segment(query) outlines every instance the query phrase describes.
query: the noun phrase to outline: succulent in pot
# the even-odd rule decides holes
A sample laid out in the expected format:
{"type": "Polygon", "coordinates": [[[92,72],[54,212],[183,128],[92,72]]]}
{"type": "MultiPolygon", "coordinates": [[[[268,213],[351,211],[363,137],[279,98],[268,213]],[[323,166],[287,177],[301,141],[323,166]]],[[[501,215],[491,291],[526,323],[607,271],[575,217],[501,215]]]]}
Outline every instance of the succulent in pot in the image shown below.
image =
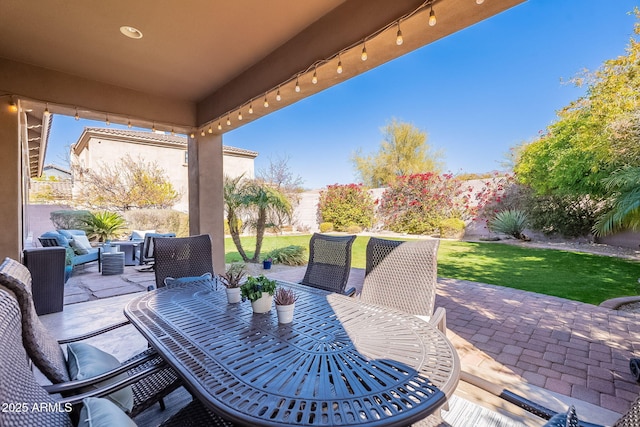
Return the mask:
{"type": "Polygon", "coordinates": [[[240,284],[245,275],[245,265],[242,263],[233,263],[226,269],[225,273],[218,276],[220,282],[225,286],[227,298],[229,303],[239,303],[241,300],[241,293],[240,284]]]}
{"type": "Polygon", "coordinates": [[[278,287],[275,294],[276,309],[278,317],[278,322],[284,324],[293,322],[293,314],[295,306],[295,303],[298,297],[292,289],[288,289],[283,287],[278,287]]]}
{"type": "Polygon", "coordinates": [[[244,284],[240,287],[241,293],[243,299],[249,299],[252,303],[254,313],[264,313],[270,311],[274,293],[276,292],[276,281],[269,279],[263,275],[257,276],[259,277],[248,276],[244,284]]]}

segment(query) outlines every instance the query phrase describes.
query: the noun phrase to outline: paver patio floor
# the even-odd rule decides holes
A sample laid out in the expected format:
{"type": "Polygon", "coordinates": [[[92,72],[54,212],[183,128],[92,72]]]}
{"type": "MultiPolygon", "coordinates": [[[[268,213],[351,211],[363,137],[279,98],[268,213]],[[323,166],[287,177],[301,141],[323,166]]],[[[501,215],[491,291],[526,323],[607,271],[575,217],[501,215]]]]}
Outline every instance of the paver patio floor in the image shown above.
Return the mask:
{"type": "MultiPolygon", "coordinates": [[[[460,356],[463,370],[554,408],[558,404],[554,397],[577,404],[578,412],[588,413],[587,421],[603,424],[611,424],[620,413],[624,413],[640,391],[640,387],[631,376],[628,366],[629,357],[640,356],[640,314],[618,311],[554,297],[502,287],[452,279],[440,279],[435,304],[446,308],[448,333],[460,356]]],[[[146,288],[145,284],[153,279],[153,274],[136,272],[129,267],[123,276],[112,276],[109,280],[101,279],[107,289],[129,288],[132,293],[146,288]]],[[[298,282],[303,277],[305,266],[264,271],[269,277],[298,282]]],[[[99,298],[100,289],[91,278],[91,272],[85,272],[82,282],[91,283],[89,300],[99,298]]],[[[361,288],[364,274],[362,269],[353,269],[348,285],[361,288]]],[[[74,285],[68,290],[79,291],[74,285]]]]}

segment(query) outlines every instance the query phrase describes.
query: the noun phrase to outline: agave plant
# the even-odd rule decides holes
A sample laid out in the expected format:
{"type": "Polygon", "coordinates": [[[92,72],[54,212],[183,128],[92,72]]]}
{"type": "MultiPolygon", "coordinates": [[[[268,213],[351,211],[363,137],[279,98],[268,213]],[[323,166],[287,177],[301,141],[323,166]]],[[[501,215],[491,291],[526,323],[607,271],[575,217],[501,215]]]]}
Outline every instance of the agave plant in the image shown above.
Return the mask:
{"type": "Polygon", "coordinates": [[[239,288],[241,280],[246,276],[244,263],[235,262],[230,264],[225,273],[219,276],[220,280],[226,288],[239,288]]]}
{"type": "Polygon", "coordinates": [[[119,232],[125,228],[126,222],[122,216],[114,212],[105,211],[101,212],[91,213],[88,217],[81,220],[84,224],[84,229],[90,239],[96,238],[101,242],[109,240],[116,236],[119,232]]]}
{"type": "Polygon", "coordinates": [[[528,222],[525,212],[514,209],[512,210],[506,210],[499,212],[488,222],[488,226],[491,231],[504,234],[515,237],[515,238],[524,240],[526,239],[522,232],[526,227],[528,222]]]}

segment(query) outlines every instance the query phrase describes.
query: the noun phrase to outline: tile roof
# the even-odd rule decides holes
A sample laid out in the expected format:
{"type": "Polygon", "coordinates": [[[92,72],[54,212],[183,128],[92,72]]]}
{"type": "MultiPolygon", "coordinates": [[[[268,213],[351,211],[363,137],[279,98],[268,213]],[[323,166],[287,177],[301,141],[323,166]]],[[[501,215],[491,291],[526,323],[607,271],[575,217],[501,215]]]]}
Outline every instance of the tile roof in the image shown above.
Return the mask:
{"type": "MultiPolygon", "coordinates": [[[[187,143],[187,138],[182,136],[155,132],[151,132],[127,130],[112,128],[108,128],[86,127],[84,132],[101,135],[114,136],[120,136],[130,138],[135,138],[151,142],[159,142],[177,145],[186,147],[187,143]]],[[[255,151],[223,145],[223,154],[235,154],[256,157],[259,153],[255,151]]]]}

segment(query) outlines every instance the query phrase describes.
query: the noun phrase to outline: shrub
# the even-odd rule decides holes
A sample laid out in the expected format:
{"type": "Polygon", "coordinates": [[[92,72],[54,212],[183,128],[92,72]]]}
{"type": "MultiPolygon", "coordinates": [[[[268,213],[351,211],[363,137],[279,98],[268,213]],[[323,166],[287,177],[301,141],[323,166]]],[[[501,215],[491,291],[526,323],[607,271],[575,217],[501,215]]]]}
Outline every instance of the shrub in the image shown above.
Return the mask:
{"type": "Polygon", "coordinates": [[[523,211],[517,210],[505,210],[498,213],[489,221],[488,226],[491,231],[508,235],[520,239],[526,239],[522,233],[527,224],[527,216],[523,211]]]}
{"type": "Polygon", "coordinates": [[[459,181],[450,174],[439,175],[431,172],[399,177],[382,195],[379,211],[386,227],[391,230],[397,232],[415,234],[434,234],[439,233],[441,221],[447,218],[461,216],[465,202],[463,198],[459,197],[461,193],[459,181]]]}
{"type": "Polygon", "coordinates": [[[324,233],[334,231],[334,228],[333,223],[329,222],[322,222],[321,224],[320,222],[319,229],[321,233],[324,233]]]}
{"type": "MultiPolygon", "coordinates": [[[[230,235],[230,230],[228,220],[225,219],[224,224],[224,234],[226,235],[230,235]]],[[[238,219],[238,229],[241,230],[242,230],[243,225],[242,220],[238,219]]]]}
{"type": "Polygon", "coordinates": [[[458,218],[448,218],[440,221],[440,237],[447,238],[460,238],[464,236],[465,225],[464,221],[458,218]]]}
{"type": "Polygon", "coordinates": [[[80,229],[84,227],[83,219],[88,219],[91,215],[90,211],[86,210],[59,210],[50,212],[50,218],[55,228],[59,230],[80,229]]]}
{"type": "Polygon", "coordinates": [[[126,223],[125,219],[119,214],[115,212],[102,211],[102,212],[91,213],[87,218],[81,219],[84,224],[83,227],[89,239],[96,238],[101,242],[117,237],[120,232],[125,229],[126,223]]]}
{"type": "Polygon", "coordinates": [[[347,227],[346,232],[350,234],[357,234],[363,232],[362,227],[361,227],[357,225],[351,225],[347,227]]]}
{"type": "Polygon", "coordinates": [[[189,229],[188,214],[169,209],[140,209],[123,212],[123,214],[129,225],[129,228],[133,230],[155,230],[162,233],[169,232],[175,232],[177,237],[184,237],[189,235],[189,229]]]}
{"type": "Polygon", "coordinates": [[[364,190],[362,185],[356,184],[341,185],[337,184],[327,186],[327,190],[321,191],[318,207],[318,212],[323,222],[331,222],[336,231],[346,231],[347,227],[354,225],[358,225],[364,228],[369,228],[372,226],[374,217],[374,203],[369,193],[364,190]]]}
{"type": "Polygon", "coordinates": [[[277,248],[263,255],[265,259],[271,258],[274,263],[293,266],[303,265],[307,263],[307,258],[305,253],[306,249],[304,247],[296,245],[292,245],[281,248],[277,248]]]}

